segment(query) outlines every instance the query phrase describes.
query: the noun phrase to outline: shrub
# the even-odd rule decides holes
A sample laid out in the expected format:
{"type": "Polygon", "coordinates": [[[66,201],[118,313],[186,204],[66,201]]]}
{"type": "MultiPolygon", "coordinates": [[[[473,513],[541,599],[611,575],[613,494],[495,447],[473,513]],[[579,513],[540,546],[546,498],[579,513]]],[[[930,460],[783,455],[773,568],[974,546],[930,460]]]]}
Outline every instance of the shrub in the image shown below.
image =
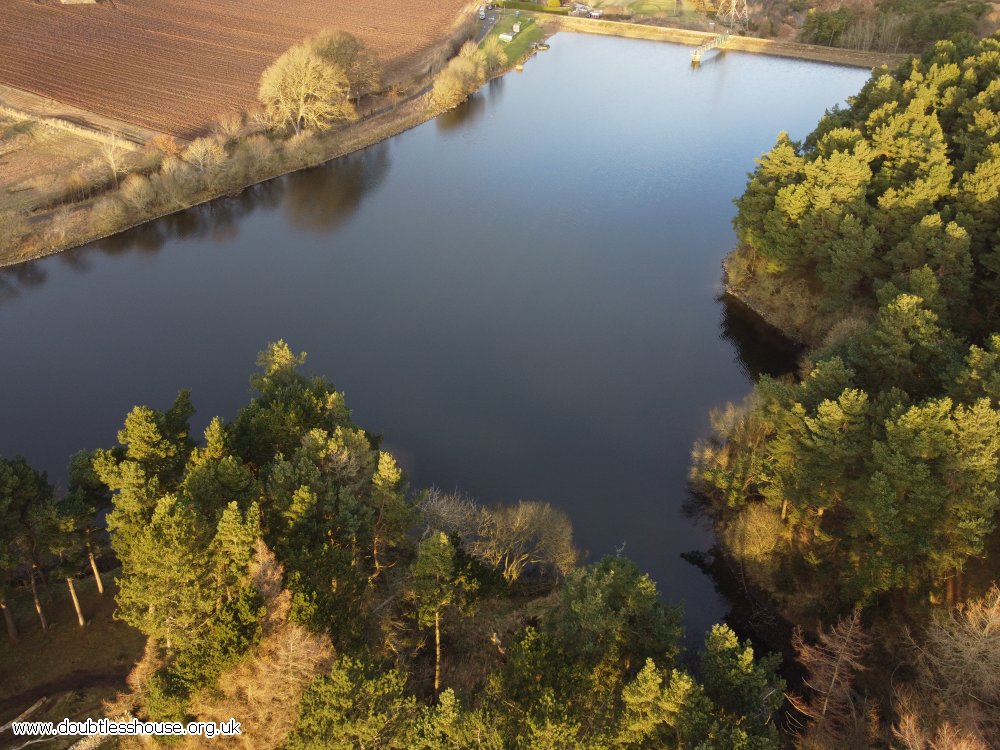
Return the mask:
{"type": "Polygon", "coordinates": [[[92,183],[80,168],[72,170],[64,179],[63,184],[63,190],[66,196],[72,200],[79,200],[87,196],[91,191],[92,187],[92,183]]]}
{"type": "Polygon", "coordinates": [[[143,175],[132,173],[122,183],[119,191],[119,195],[123,203],[135,214],[142,215],[150,206],[156,197],[149,179],[143,175]]]}
{"type": "Polygon", "coordinates": [[[284,150],[287,163],[291,166],[310,166],[320,163],[323,158],[323,151],[321,145],[315,135],[309,132],[300,132],[286,142],[284,150]]]}
{"type": "Polygon", "coordinates": [[[159,173],[150,178],[159,201],[166,205],[172,205],[179,208],[187,205],[200,186],[199,182],[192,166],[178,157],[166,157],[161,165],[159,173]]]}
{"type": "Polygon", "coordinates": [[[100,235],[106,235],[117,231],[126,226],[128,222],[127,211],[123,203],[117,197],[108,196],[100,199],[95,203],[90,213],[90,221],[91,231],[100,235]]]}
{"type": "Polygon", "coordinates": [[[261,135],[248,137],[240,146],[239,151],[248,161],[254,174],[264,174],[272,167],[276,154],[276,149],[269,139],[261,135]]]}
{"type": "Polygon", "coordinates": [[[64,244],[70,234],[70,230],[73,224],[73,215],[69,208],[64,206],[53,213],[50,218],[45,233],[45,243],[51,247],[60,246],[64,244]]]}
{"type": "Polygon", "coordinates": [[[272,176],[277,162],[277,151],[273,143],[266,137],[262,135],[255,135],[247,138],[238,144],[232,156],[231,160],[243,176],[244,184],[272,176]]]}
{"type": "Polygon", "coordinates": [[[184,685],[167,670],[161,670],[152,676],[147,685],[146,696],[146,713],[151,720],[158,721],[184,721],[187,716],[187,709],[188,695],[184,685]]]}
{"type": "Polygon", "coordinates": [[[0,213],[0,250],[6,251],[10,251],[18,248],[22,240],[28,233],[28,223],[24,215],[19,212],[7,212],[5,213],[0,213]]]}
{"type": "Polygon", "coordinates": [[[200,173],[205,173],[219,166],[226,159],[226,154],[222,145],[215,138],[199,138],[192,142],[184,152],[183,159],[190,164],[200,173]]]}
{"type": "Polygon", "coordinates": [[[508,57],[502,42],[496,36],[490,35],[483,41],[482,50],[486,75],[491,76],[496,74],[506,66],[508,62],[508,57]]]}
{"type": "Polygon", "coordinates": [[[145,144],[147,149],[157,151],[165,157],[175,157],[180,156],[184,149],[182,145],[177,142],[176,139],[169,135],[157,135],[152,138],[145,144]]]}
{"type": "Polygon", "coordinates": [[[216,130],[219,135],[227,142],[231,142],[241,135],[244,127],[244,123],[242,114],[234,112],[229,112],[220,115],[217,121],[216,130]]]}
{"type": "Polygon", "coordinates": [[[464,47],[463,52],[457,57],[452,59],[445,70],[439,74],[434,83],[430,96],[430,103],[433,108],[443,111],[454,108],[466,100],[471,92],[475,90],[482,81],[484,65],[481,59],[466,52],[464,47]]]}

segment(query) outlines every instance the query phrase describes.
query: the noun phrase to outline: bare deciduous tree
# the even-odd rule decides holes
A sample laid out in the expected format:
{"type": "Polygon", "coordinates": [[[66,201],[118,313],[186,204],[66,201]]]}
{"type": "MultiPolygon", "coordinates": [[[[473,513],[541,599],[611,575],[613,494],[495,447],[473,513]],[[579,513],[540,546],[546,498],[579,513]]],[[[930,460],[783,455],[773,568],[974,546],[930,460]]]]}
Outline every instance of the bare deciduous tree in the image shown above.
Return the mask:
{"type": "Polygon", "coordinates": [[[219,135],[228,142],[236,139],[243,133],[244,121],[242,114],[235,112],[227,112],[219,116],[216,123],[216,130],[219,135]]]}
{"type": "Polygon", "coordinates": [[[386,92],[386,97],[394,110],[397,107],[400,100],[402,99],[404,91],[402,86],[398,84],[394,84],[389,86],[386,92]]]}
{"type": "Polygon", "coordinates": [[[943,721],[933,730],[927,728],[928,721],[934,721],[928,715],[928,711],[923,708],[917,708],[911,698],[897,696],[896,709],[900,719],[893,727],[893,735],[901,744],[902,750],[989,750],[989,745],[982,739],[948,721],[943,721]]]}
{"type": "MultiPolygon", "coordinates": [[[[929,716],[933,727],[935,713],[939,732],[944,731],[946,736],[976,740],[987,746],[1000,746],[1000,589],[995,585],[983,598],[971,600],[964,605],[932,620],[925,629],[921,641],[910,638],[915,651],[918,677],[899,714],[909,722],[901,721],[896,732],[913,734],[913,726],[927,725],[929,716]],[[907,712],[905,705],[915,706],[907,712]]],[[[934,747],[929,738],[925,746],[934,747]]]]}
{"type": "Polygon", "coordinates": [[[349,33],[337,30],[325,30],[320,32],[306,42],[308,46],[325,60],[344,72],[349,86],[349,95],[358,103],[363,95],[378,91],[382,84],[382,66],[376,54],[356,37],[349,33]]]}
{"type": "Polygon", "coordinates": [[[580,555],[572,543],[572,525],[566,514],[547,503],[521,500],[516,505],[484,508],[465,496],[431,490],[419,504],[429,528],[442,530],[458,536],[467,551],[486,565],[500,571],[509,583],[516,581],[532,566],[563,576],[573,569],[580,555]]]}
{"type": "Polygon", "coordinates": [[[198,138],[191,143],[184,152],[183,157],[186,162],[190,164],[200,173],[208,172],[223,162],[226,156],[225,151],[221,144],[215,138],[198,138]]]}
{"type": "Polygon", "coordinates": [[[863,658],[872,645],[862,627],[860,610],[855,610],[851,616],[840,620],[830,629],[819,629],[816,644],[807,643],[800,628],[796,629],[792,641],[797,656],[807,673],[804,683],[811,691],[807,697],[787,696],[792,706],[809,720],[800,738],[799,747],[819,747],[825,742],[843,743],[847,736],[863,732],[868,719],[868,708],[856,700],[852,686],[857,673],[864,670],[863,658]]]}
{"type": "Polygon", "coordinates": [[[567,515],[547,503],[531,501],[519,501],[515,506],[502,506],[484,513],[478,541],[472,546],[472,553],[501,570],[508,583],[518,580],[529,566],[539,566],[552,569],[562,577],[574,567],[578,558],[578,553],[572,544],[572,526],[567,515]]]}
{"type": "Polygon", "coordinates": [[[259,89],[259,99],[275,126],[290,127],[297,135],[304,129],[322,130],[339,120],[353,120],[358,116],[349,100],[350,85],[346,74],[342,69],[326,60],[304,43],[292,47],[263,73],[259,89]]]}
{"type": "Polygon", "coordinates": [[[481,516],[485,510],[471,499],[459,493],[444,493],[435,488],[428,491],[418,505],[428,529],[441,529],[450,534],[457,534],[465,546],[473,539],[479,531],[481,516]]]}
{"type": "Polygon", "coordinates": [[[103,160],[110,172],[117,189],[119,177],[127,173],[126,158],[130,148],[126,146],[125,142],[116,132],[112,132],[102,143],[101,154],[103,160]]]}

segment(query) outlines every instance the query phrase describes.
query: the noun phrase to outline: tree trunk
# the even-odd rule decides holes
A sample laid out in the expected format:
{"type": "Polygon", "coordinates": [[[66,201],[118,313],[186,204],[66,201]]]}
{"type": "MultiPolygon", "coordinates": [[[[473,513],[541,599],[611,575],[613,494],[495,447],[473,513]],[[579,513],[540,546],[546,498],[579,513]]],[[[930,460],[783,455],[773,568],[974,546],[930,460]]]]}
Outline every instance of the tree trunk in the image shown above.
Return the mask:
{"type": "Polygon", "coordinates": [[[42,582],[47,601],[50,603],[52,602],[52,594],[47,577],[37,561],[33,563],[34,568],[42,582]]]}
{"type": "Polygon", "coordinates": [[[88,546],[88,554],[89,560],[95,579],[96,585],[99,595],[104,595],[104,588],[103,581],[97,566],[95,556],[88,546]]]}
{"type": "Polygon", "coordinates": [[[439,695],[440,689],[440,675],[441,653],[440,622],[440,611],[435,611],[435,640],[436,650],[435,671],[434,692],[436,698],[439,695]]]}
{"type": "Polygon", "coordinates": [[[5,621],[8,635],[10,639],[15,642],[19,640],[17,628],[12,613],[5,600],[0,602],[0,608],[2,608],[3,614],[5,621]]]}
{"type": "Polygon", "coordinates": [[[381,572],[381,565],[379,559],[379,537],[376,525],[376,530],[373,539],[372,552],[373,568],[373,572],[368,578],[368,582],[369,586],[373,586],[375,580],[377,579],[381,572]]]}
{"type": "Polygon", "coordinates": [[[66,580],[78,620],[79,626],[84,628],[86,622],[83,616],[75,588],[74,582],[72,577],[67,577],[66,580]]]}
{"type": "Polygon", "coordinates": [[[374,571],[372,575],[369,579],[369,584],[373,581],[380,575],[382,568],[379,553],[381,534],[380,535],[382,516],[382,510],[380,507],[374,526],[374,530],[372,544],[372,555],[374,571]]]}
{"type": "Polygon", "coordinates": [[[42,627],[43,632],[48,632],[48,623],[41,605],[35,579],[35,571],[33,567],[29,572],[29,578],[33,597],[34,605],[42,627]]]}

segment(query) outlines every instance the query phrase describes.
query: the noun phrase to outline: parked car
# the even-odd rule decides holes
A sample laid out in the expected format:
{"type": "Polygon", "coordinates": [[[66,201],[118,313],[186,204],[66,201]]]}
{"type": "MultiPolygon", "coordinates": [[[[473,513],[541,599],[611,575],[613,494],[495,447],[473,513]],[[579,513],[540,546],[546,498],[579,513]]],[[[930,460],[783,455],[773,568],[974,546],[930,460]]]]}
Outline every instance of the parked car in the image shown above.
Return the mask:
{"type": "Polygon", "coordinates": [[[478,15],[480,20],[485,20],[486,16],[486,7],[484,6],[480,6],[479,8],[478,15]]]}

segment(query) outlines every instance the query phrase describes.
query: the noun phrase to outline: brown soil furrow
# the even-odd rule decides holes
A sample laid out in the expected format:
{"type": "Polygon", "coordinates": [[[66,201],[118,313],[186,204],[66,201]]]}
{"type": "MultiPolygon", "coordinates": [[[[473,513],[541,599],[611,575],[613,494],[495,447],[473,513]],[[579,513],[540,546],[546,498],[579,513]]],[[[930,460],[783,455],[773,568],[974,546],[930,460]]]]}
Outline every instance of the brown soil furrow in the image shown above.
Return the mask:
{"type": "Polygon", "coordinates": [[[107,116],[187,137],[199,134],[218,113],[254,105],[260,73],[290,45],[326,26],[350,31],[374,48],[390,71],[415,61],[450,33],[454,20],[469,0],[408,1],[392,0],[254,0],[119,0],[86,6],[62,6],[51,0],[6,0],[0,19],[0,82],[107,116]]]}

